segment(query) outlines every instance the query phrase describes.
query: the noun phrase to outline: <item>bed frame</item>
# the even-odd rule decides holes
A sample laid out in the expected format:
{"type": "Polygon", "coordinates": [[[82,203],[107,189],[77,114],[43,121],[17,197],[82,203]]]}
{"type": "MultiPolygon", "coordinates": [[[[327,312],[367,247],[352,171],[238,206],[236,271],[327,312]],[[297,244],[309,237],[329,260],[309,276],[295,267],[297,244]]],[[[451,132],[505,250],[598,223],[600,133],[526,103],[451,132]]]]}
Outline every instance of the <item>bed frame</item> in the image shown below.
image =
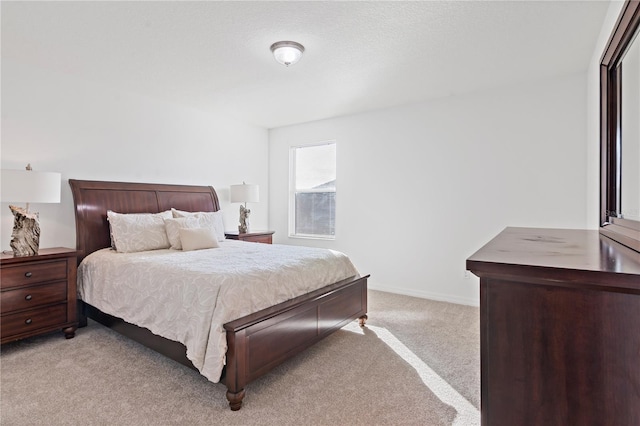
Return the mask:
{"type": "MultiPolygon", "coordinates": [[[[241,408],[247,384],[355,319],[363,326],[367,316],[367,276],[357,275],[312,292],[224,324],[227,340],[226,366],[221,380],[227,387],[227,397],[231,410],[237,410],[241,408]]],[[[187,211],[218,211],[220,207],[217,195],[212,186],[201,186],[70,180],[75,208],[77,247],[79,254],[78,263],[91,252],[111,246],[106,213],[108,209],[121,213],[155,213],[174,208],[187,211]]],[[[180,343],[157,336],[150,331],[104,313],[89,304],[79,301],[80,325],[86,324],[89,317],[150,348],[191,368],[195,368],[186,357],[186,347],[180,343]]]]}

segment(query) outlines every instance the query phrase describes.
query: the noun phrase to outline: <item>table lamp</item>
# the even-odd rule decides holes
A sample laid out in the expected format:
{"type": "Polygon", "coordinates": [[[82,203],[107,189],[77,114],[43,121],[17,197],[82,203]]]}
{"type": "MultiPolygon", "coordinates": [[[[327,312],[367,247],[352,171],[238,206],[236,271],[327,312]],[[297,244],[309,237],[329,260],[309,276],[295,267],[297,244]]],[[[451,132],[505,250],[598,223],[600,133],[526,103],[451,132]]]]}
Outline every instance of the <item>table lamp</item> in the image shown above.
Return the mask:
{"type": "Polygon", "coordinates": [[[40,233],[39,218],[39,213],[29,212],[29,203],[59,203],[61,190],[61,174],[53,172],[34,172],[29,163],[25,170],[1,170],[1,190],[0,197],[3,202],[26,202],[25,209],[10,204],[9,208],[14,216],[14,225],[10,243],[14,256],[30,256],[38,254],[40,233]]]}
{"type": "Polygon", "coordinates": [[[238,229],[240,233],[246,233],[250,231],[249,216],[250,210],[246,208],[246,202],[259,202],[259,186],[255,184],[247,184],[243,182],[243,184],[231,185],[230,188],[230,200],[232,204],[237,202],[244,203],[244,206],[240,204],[240,216],[238,229]]]}

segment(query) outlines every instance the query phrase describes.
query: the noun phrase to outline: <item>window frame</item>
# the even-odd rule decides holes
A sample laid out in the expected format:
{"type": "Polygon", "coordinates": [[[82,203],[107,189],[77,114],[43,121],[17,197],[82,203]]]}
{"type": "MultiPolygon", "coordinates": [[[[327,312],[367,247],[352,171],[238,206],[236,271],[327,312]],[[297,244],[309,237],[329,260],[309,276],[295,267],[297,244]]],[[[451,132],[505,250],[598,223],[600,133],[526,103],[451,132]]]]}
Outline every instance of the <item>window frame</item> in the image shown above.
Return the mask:
{"type": "Polygon", "coordinates": [[[337,215],[334,208],[334,235],[308,234],[296,233],[296,194],[301,193],[315,193],[334,192],[334,202],[337,203],[337,144],[336,140],[326,140],[320,142],[296,145],[289,146],[289,189],[288,200],[289,204],[288,227],[288,236],[292,238],[326,240],[336,240],[336,219],[337,215]],[[296,149],[317,147],[326,145],[335,145],[336,153],[335,163],[336,179],[336,184],[334,190],[318,189],[314,190],[310,189],[298,192],[296,189],[296,149]]]}

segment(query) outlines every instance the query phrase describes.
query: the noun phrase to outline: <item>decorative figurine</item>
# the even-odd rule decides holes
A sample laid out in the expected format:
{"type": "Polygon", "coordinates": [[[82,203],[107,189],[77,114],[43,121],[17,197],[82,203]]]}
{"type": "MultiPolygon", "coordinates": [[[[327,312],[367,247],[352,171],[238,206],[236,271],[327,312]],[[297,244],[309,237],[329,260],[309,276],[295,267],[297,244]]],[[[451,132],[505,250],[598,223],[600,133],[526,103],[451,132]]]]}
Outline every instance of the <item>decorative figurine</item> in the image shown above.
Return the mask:
{"type": "Polygon", "coordinates": [[[25,209],[11,205],[9,207],[14,216],[14,225],[10,243],[10,246],[13,250],[15,256],[32,256],[38,254],[40,233],[39,218],[38,213],[30,213],[25,209]]]}
{"type": "Polygon", "coordinates": [[[240,205],[240,223],[238,228],[240,233],[245,233],[249,232],[250,226],[249,221],[250,209],[248,209],[242,205],[240,205]]]}

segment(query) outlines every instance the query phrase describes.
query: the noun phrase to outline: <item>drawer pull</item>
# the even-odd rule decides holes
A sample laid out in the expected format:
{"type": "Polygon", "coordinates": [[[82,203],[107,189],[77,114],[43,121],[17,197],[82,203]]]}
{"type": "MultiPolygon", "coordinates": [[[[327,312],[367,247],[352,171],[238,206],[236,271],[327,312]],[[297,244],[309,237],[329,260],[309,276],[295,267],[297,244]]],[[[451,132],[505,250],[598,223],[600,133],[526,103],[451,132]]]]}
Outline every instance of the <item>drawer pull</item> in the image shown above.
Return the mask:
{"type": "Polygon", "coordinates": [[[32,323],[32,319],[30,318],[29,318],[25,320],[25,324],[29,325],[30,324],[32,323]]]}
{"type": "Polygon", "coordinates": [[[32,276],[32,272],[27,272],[23,275],[25,275],[25,277],[30,278],[32,276]]]}
{"type": "Polygon", "coordinates": [[[25,300],[29,301],[32,300],[32,296],[33,295],[29,294],[25,296],[25,300]]]}

